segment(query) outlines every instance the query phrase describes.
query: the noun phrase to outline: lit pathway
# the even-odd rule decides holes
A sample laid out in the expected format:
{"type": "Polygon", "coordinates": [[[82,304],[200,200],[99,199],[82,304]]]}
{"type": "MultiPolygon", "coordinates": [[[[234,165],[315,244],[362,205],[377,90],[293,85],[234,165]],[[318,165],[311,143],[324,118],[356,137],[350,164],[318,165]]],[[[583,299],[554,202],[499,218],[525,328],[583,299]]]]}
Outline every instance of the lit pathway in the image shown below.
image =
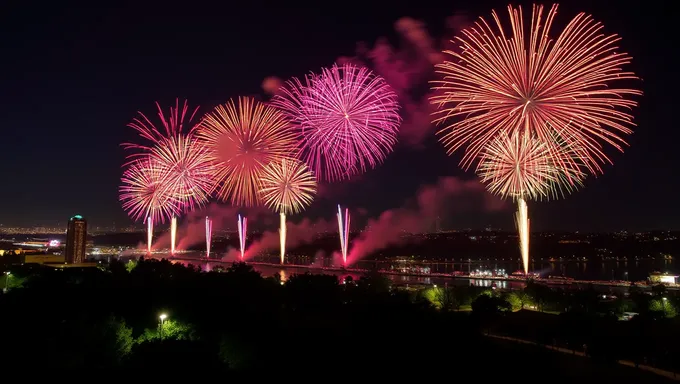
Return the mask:
{"type": "MultiPolygon", "coordinates": [[[[493,338],[511,341],[519,343],[537,346],[542,346],[548,349],[560,352],[562,353],[586,357],[585,352],[575,351],[570,349],[548,345],[543,345],[530,341],[522,339],[504,336],[489,334],[484,334],[485,336],[493,338]]],[[[680,381],[680,376],[672,372],[663,370],[649,366],[641,364],[637,366],[638,369],[650,372],[676,381],[680,381]]],[[[627,360],[619,360],[618,363],[625,366],[636,368],[635,363],[627,360]]]]}

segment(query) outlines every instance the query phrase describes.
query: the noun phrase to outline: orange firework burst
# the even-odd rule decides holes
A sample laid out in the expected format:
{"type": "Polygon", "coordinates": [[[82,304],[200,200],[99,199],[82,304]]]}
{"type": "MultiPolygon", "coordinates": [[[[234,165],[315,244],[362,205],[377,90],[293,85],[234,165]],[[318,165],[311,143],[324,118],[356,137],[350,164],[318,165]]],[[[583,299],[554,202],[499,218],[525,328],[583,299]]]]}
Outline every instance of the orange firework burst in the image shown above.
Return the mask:
{"type": "Polygon", "coordinates": [[[627,112],[637,104],[629,96],[642,94],[638,90],[612,87],[610,83],[624,79],[636,79],[635,74],[620,69],[632,59],[625,53],[617,52],[619,36],[602,34],[603,25],[584,13],[578,14],[554,40],[548,37],[557,9],[555,4],[546,15],[543,7],[534,5],[529,29],[525,29],[521,8],[508,7],[512,30],[508,36],[498,15],[493,11],[494,24],[490,24],[482,18],[455,40],[459,45],[457,52],[446,51],[454,60],[437,65],[442,78],[434,87],[440,94],[431,100],[440,107],[439,115],[435,121],[439,123],[451,118],[457,120],[440,130],[441,139],[450,153],[462,148],[466,150],[461,163],[467,168],[478,159],[483,150],[499,133],[520,130],[543,141],[549,141],[555,132],[578,144],[585,154],[584,163],[591,172],[601,172],[600,163],[610,162],[601,148],[606,143],[620,150],[625,143],[621,135],[631,134],[632,116],[627,112]]]}
{"type": "Polygon", "coordinates": [[[571,192],[575,187],[580,186],[585,175],[581,170],[584,155],[581,151],[559,138],[547,142],[515,132],[511,135],[504,133],[494,139],[483,149],[480,162],[477,167],[477,173],[490,192],[504,198],[509,197],[516,199],[523,198],[535,200],[557,198],[571,192]]]}
{"type": "Polygon", "coordinates": [[[216,107],[214,111],[206,115],[198,127],[196,134],[208,150],[208,158],[215,166],[214,183],[218,197],[225,201],[230,199],[234,205],[254,206],[260,202],[258,192],[260,188],[260,182],[265,166],[272,162],[278,162],[287,157],[293,156],[292,149],[296,147],[295,136],[288,122],[282,113],[271,107],[250,98],[238,98],[238,104],[231,100],[227,104],[216,107]]]}
{"type": "Polygon", "coordinates": [[[305,207],[311,203],[316,192],[316,181],[313,175],[304,163],[294,159],[283,159],[279,161],[271,163],[262,171],[262,176],[260,193],[265,204],[273,210],[285,214],[292,214],[302,211],[305,207]]]}

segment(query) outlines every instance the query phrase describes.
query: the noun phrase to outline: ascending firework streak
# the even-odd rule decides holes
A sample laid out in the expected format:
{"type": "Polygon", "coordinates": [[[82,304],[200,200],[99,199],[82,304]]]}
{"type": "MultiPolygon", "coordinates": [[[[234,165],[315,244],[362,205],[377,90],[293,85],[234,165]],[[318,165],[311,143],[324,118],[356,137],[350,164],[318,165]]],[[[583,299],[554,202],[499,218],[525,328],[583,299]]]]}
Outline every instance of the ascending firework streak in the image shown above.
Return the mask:
{"type": "Polygon", "coordinates": [[[338,205],[338,214],[337,212],[339,234],[342,254],[343,258],[343,266],[346,266],[347,260],[347,255],[350,220],[349,213],[348,209],[345,209],[344,221],[341,207],[342,206],[338,205]]]}
{"type": "Polygon", "coordinates": [[[243,217],[240,215],[238,215],[238,223],[237,221],[238,229],[239,241],[241,256],[241,260],[243,261],[244,259],[245,247],[246,240],[247,222],[247,218],[243,217]]]}
{"type": "Polygon", "coordinates": [[[177,224],[177,219],[176,217],[172,217],[171,222],[171,254],[174,255],[175,253],[176,236],[177,224]]]}
{"type": "Polygon", "coordinates": [[[522,196],[518,200],[518,209],[515,215],[516,223],[518,231],[521,256],[525,275],[528,274],[529,264],[529,245],[530,221],[528,215],[528,209],[526,201],[522,196]]]}
{"type": "Polygon", "coordinates": [[[285,213],[281,212],[280,215],[280,226],[279,230],[280,236],[280,260],[281,264],[284,264],[285,256],[286,243],[287,231],[286,217],[285,213]]]}
{"type": "Polygon", "coordinates": [[[147,251],[150,255],[151,252],[151,248],[153,239],[153,221],[150,215],[147,219],[147,251]]]}
{"type": "Polygon", "coordinates": [[[205,225],[206,239],[206,257],[209,258],[210,256],[211,247],[212,227],[212,221],[207,215],[206,217],[205,225]]]}

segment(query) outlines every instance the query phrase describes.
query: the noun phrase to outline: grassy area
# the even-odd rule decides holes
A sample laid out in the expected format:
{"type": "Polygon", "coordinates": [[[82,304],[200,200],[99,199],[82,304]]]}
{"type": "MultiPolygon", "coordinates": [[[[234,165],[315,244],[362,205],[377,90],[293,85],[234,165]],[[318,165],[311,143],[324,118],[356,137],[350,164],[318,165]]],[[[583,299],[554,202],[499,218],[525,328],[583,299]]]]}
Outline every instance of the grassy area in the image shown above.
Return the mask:
{"type": "Polygon", "coordinates": [[[512,372],[508,372],[508,378],[519,375],[528,377],[519,379],[523,381],[534,382],[542,381],[551,382],[576,382],[586,380],[585,382],[622,383],[669,383],[674,381],[655,374],[637,369],[616,364],[605,364],[583,357],[570,355],[545,349],[537,346],[522,344],[510,341],[494,339],[491,343],[495,346],[494,352],[503,354],[500,356],[515,356],[512,361],[519,364],[512,372]]]}

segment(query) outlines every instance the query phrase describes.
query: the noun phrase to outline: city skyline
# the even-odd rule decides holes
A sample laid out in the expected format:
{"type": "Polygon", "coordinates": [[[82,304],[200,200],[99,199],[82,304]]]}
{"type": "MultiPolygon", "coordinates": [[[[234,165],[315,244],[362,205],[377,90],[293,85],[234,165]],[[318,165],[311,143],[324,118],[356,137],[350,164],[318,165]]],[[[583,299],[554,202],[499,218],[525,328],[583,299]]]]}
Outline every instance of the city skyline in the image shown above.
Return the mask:
{"type": "MultiPolygon", "coordinates": [[[[1,44],[18,59],[4,64],[1,122],[13,144],[0,154],[8,170],[6,177],[19,183],[0,192],[0,222],[5,226],[65,225],[69,216],[80,212],[94,226],[128,227],[133,224],[120,207],[117,193],[124,153],[119,145],[135,135],[126,125],[138,112],[158,100],[167,105],[179,96],[201,106],[202,113],[238,94],[252,95],[261,100],[268,100],[267,92],[260,87],[265,78],[275,76],[285,79],[330,65],[340,57],[350,57],[377,46],[380,37],[387,36],[392,48],[427,85],[429,73],[422,71],[419,52],[408,41],[408,20],[422,20],[433,45],[440,49],[442,38],[454,35],[445,27],[448,21],[455,31],[478,16],[488,16],[492,8],[502,13],[506,2],[488,1],[469,7],[432,5],[430,11],[398,6],[389,9],[362,7],[364,14],[341,11],[331,19],[315,19],[304,9],[283,10],[281,16],[249,19],[249,5],[239,4],[235,10],[247,16],[229,26],[210,22],[210,15],[201,14],[201,20],[178,36],[174,32],[182,12],[141,6],[133,12],[124,7],[103,16],[86,7],[62,16],[68,26],[56,34],[47,33],[56,21],[43,19],[49,12],[38,15],[38,27],[29,29],[20,25],[32,15],[28,7],[20,4],[2,17],[14,16],[0,25],[13,31],[17,38],[1,44]],[[245,25],[262,28],[224,52],[208,48],[224,35],[237,34],[245,25]],[[129,22],[130,30],[119,35],[116,30],[120,17],[129,22]],[[133,43],[138,36],[141,42],[165,37],[158,47],[133,43]],[[339,35],[331,32],[349,24],[357,26],[339,35]],[[188,48],[180,53],[166,48],[179,46],[188,48]],[[28,76],[5,78],[21,70],[28,76]],[[364,48],[355,49],[356,43],[365,42],[364,48]],[[400,20],[400,35],[393,24],[400,20]],[[230,53],[238,54],[239,60],[231,60],[230,53]]],[[[664,34],[646,27],[659,15],[656,11],[618,4],[616,17],[609,12],[610,2],[591,4],[577,2],[561,6],[556,23],[562,26],[578,11],[586,11],[605,24],[605,31],[622,35],[621,48],[634,56],[630,67],[643,79],[637,85],[646,93],[634,113],[637,126],[625,154],[610,153],[616,166],[607,166],[604,176],[586,179],[586,188],[565,200],[536,204],[531,213],[532,230],[570,230],[597,231],[667,229],[680,229],[680,203],[673,198],[676,181],[666,176],[680,159],[672,147],[678,134],[667,128],[673,121],[668,97],[676,81],[661,42],[650,34],[664,34]]],[[[413,116],[407,116],[395,152],[387,156],[383,165],[348,183],[322,184],[318,200],[301,216],[332,221],[338,203],[354,212],[367,211],[363,217],[353,216],[353,224],[365,225],[366,220],[408,205],[424,186],[435,185],[442,176],[475,181],[475,175],[458,170],[458,157],[447,157],[430,124],[419,125],[413,116]]],[[[467,210],[453,209],[441,218],[443,223],[456,228],[483,228],[489,225],[511,230],[513,222],[506,211],[489,211],[479,204],[467,210]]],[[[421,84],[416,84],[407,92],[417,106],[421,84]]],[[[659,29],[669,28],[664,22],[655,22],[659,29]]]]}

